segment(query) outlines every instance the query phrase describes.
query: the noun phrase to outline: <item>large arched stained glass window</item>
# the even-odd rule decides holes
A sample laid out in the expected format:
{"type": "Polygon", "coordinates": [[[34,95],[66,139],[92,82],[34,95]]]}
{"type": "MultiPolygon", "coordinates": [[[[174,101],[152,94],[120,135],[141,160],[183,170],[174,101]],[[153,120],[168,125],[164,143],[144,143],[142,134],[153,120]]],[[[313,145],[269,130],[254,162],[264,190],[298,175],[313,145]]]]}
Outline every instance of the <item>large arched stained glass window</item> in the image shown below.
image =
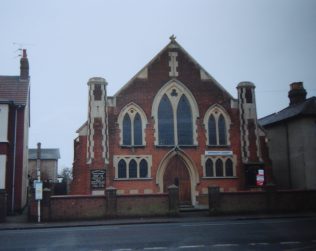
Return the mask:
{"type": "Polygon", "coordinates": [[[140,174],[140,178],[147,178],[148,176],[148,165],[146,160],[144,159],[142,159],[140,163],[140,171],[139,169],[140,174]]]}
{"type": "Polygon", "coordinates": [[[171,104],[169,98],[165,95],[164,95],[160,102],[158,109],[158,125],[159,141],[159,145],[174,145],[174,127],[173,112],[171,104]]]}
{"type": "Polygon", "coordinates": [[[137,178],[137,164],[135,160],[131,160],[129,164],[129,178],[137,178]]]}
{"type": "Polygon", "coordinates": [[[219,116],[218,123],[219,139],[219,145],[227,145],[226,127],[225,119],[224,118],[222,114],[219,116]]]}
{"type": "Polygon", "coordinates": [[[123,121],[123,145],[131,145],[131,120],[129,114],[125,114],[123,121]]]}
{"type": "Polygon", "coordinates": [[[125,160],[120,160],[118,164],[118,178],[127,178],[126,165],[126,164],[125,160]]]}
{"type": "Polygon", "coordinates": [[[180,145],[191,145],[193,144],[192,115],[191,108],[188,99],[183,94],[179,101],[177,109],[177,123],[178,143],[180,145]]]}
{"type": "Polygon", "coordinates": [[[212,115],[209,117],[208,124],[209,141],[209,145],[217,145],[217,136],[216,121],[213,115],[212,115]]]}
{"type": "Polygon", "coordinates": [[[138,146],[141,145],[142,145],[142,121],[140,116],[139,113],[137,113],[134,118],[134,145],[138,146]]]}

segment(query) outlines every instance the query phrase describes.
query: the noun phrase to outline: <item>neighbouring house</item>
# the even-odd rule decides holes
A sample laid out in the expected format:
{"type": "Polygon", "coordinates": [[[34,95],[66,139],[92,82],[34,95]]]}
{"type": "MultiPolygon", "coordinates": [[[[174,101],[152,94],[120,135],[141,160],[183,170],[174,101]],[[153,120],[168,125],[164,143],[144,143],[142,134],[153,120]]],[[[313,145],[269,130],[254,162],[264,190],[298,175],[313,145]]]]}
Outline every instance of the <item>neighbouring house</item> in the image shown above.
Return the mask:
{"type": "Polygon", "coordinates": [[[277,187],[285,189],[316,189],[316,97],[305,98],[307,94],[302,82],[295,82],[290,85],[290,90],[288,94],[290,101],[289,106],[278,112],[267,116],[259,120],[260,125],[263,126],[267,134],[269,151],[273,169],[273,174],[277,187]]]}
{"type": "Polygon", "coordinates": [[[265,145],[265,135],[262,129],[258,126],[257,119],[255,95],[255,86],[250,82],[240,82],[237,87],[238,98],[235,98],[189,55],[172,36],[170,42],[126,84],[113,96],[107,96],[107,82],[102,78],[96,77],[89,80],[88,120],[77,130],[78,136],[74,142],[73,180],[71,186],[71,194],[103,195],[107,187],[115,188],[118,195],[166,193],[168,187],[174,184],[179,187],[179,199],[181,204],[197,205],[202,204],[210,186],[219,186],[221,191],[238,191],[256,187],[256,177],[259,171],[265,175],[265,182],[269,181],[271,169],[265,145]]]}
{"type": "Polygon", "coordinates": [[[30,122],[30,88],[29,65],[26,50],[23,50],[23,54],[20,61],[20,76],[0,76],[0,186],[1,194],[6,195],[6,211],[13,214],[14,213],[20,211],[25,207],[27,200],[28,172],[28,138],[30,122]]]}
{"type": "MultiPolygon", "coordinates": [[[[40,160],[39,164],[40,170],[40,176],[42,181],[52,183],[58,183],[58,159],[60,159],[60,153],[59,149],[48,149],[42,148],[40,151],[40,160]]],[[[37,179],[37,149],[29,149],[29,168],[28,172],[30,180],[32,181],[37,179]]]]}

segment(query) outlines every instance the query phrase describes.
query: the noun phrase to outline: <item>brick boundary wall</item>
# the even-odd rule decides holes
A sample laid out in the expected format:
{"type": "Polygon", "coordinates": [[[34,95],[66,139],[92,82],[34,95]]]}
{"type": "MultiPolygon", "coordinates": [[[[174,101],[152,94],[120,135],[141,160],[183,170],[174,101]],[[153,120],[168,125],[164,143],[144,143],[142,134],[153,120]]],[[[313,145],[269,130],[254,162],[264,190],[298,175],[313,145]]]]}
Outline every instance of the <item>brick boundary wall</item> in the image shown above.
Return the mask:
{"type": "MultiPolygon", "coordinates": [[[[136,217],[140,216],[144,217],[155,216],[163,216],[176,215],[179,213],[178,204],[178,187],[173,187],[169,189],[169,193],[155,194],[118,195],[116,193],[116,189],[111,187],[106,189],[106,196],[78,195],[54,196],[50,196],[50,191],[45,191],[41,203],[41,221],[67,221],[76,220],[99,219],[103,219],[119,217],[136,217]]],[[[29,221],[37,221],[37,201],[34,200],[34,192],[33,192],[29,201],[29,221]]]]}
{"type": "Polygon", "coordinates": [[[316,212],[316,190],[276,190],[269,188],[265,191],[254,191],[232,192],[219,192],[219,187],[209,187],[209,211],[210,215],[227,214],[257,213],[283,213],[306,212],[316,212]]]}

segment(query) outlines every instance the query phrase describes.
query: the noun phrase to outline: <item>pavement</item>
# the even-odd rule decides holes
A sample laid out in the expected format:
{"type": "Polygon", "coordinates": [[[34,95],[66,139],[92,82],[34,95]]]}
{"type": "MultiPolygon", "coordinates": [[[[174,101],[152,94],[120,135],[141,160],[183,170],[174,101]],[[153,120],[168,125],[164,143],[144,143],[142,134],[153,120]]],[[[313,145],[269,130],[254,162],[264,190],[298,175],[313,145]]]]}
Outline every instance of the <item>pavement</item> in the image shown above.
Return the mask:
{"type": "Polygon", "coordinates": [[[27,222],[27,215],[7,216],[6,218],[6,222],[0,223],[0,230],[10,230],[33,229],[55,228],[76,227],[102,226],[117,225],[145,224],[182,223],[226,221],[255,220],[265,219],[288,218],[316,218],[316,212],[309,212],[290,214],[262,214],[240,215],[209,216],[207,211],[200,211],[198,212],[182,212],[179,216],[175,217],[168,217],[124,218],[94,220],[74,221],[50,222],[27,222]]]}

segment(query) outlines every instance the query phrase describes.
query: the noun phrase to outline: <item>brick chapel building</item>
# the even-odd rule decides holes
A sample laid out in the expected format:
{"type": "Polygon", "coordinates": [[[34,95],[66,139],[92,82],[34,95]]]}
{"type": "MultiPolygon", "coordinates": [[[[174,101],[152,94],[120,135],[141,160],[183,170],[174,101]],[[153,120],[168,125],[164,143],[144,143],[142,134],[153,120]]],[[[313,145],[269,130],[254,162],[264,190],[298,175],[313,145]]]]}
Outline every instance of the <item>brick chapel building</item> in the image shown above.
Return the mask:
{"type": "Polygon", "coordinates": [[[222,191],[237,191],[256,186],[256,176],[259,169],[265,170],[265,183],[269,180],[270,167],[268,159],[264,133],[257,123],[255,87],[251,82],[242,82],[237,86],[238,100],[230,94],[179,45],[172,36],[169,44],[164,48],[126,84],[113,96],[107,96],[107,82],[102,78],[91,78],[88,83],[89,89],[88,120],[77,130],[78,136],[74,142],[73,181],[71,187],[71,194],[87,194],[102,195],[107,187],[117,188],[117,194],[151,194],[167,192],[167,187],[175,183],[179,188],[179,199],[182,204],[198,205],[200,196],[207,194],[208,186],[219,186],[222,191]]]}

